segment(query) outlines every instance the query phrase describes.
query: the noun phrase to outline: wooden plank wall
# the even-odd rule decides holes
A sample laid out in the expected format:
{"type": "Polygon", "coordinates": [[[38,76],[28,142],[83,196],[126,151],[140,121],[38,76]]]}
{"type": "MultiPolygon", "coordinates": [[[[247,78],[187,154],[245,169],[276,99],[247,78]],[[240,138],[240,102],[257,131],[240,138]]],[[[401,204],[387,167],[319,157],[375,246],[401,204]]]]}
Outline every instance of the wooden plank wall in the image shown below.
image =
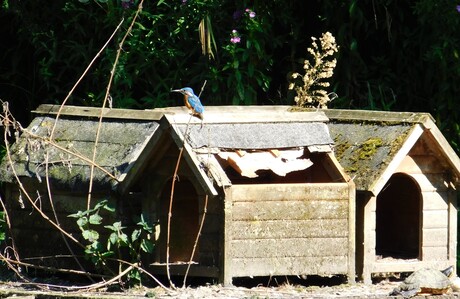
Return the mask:
{"type": "MultiPolygon", "coordinates": [[[[77,268],[72,258],[65,258],[60,256],[71,254],[63,239],[62,234],[36,211],[23,193],[22,198],[23,205],[17,200],[20,196],[17,185],[8,184],[5,195],[7,208],[10,221],[12,226],[11,233],[20,256],[23,260],[25,258],[42,257],[39,263],[42,265],[58,267],[72,267],[77,268]]],[[[48,217],[81,242],[85,242],[76,223],[77,219],[68,217],[68,215],[75,213],[79,210],[86,210],[86,195],[82,194],[71,193],[53,192],[52,197],[54,209],[56,213],[57,220],[56,220],[48,198],[47,191],[39,188],[35,184],[29,185],[23,181],[25,188],[32,191],[28,194],[48,217]]],[[[72,241],[68,241],[74,253],[80,256],[83,255],[82,248],[78,246],[72,241]]],[[[113,223],[114,220],[110,220],[112,216],[101,209],[101,216],[109,223],[113,223]]],[[[92,202],[95,203],[106,197],[100,197],[93,193],[92,202]]],[[[102,237],[108,237],[109,232],[101,231],[102,237]]]]}
{"type": "Polygon", "coordinates": [[[292,275],[319,275],[348,274],[349,226],[349,186],[345,183],[325,183],[323,184],[244,185],[233,185],[231,195],[232,202],[231,221],[226,224],[229,231],[227,239],[228,261],[232,277],[251,276],[292,275]]]}
{"type": "Polygon", "coordinates": [[[400,166],[397,171],[407,173],[416,180],[419,185],[421,190],[423,203],[422,212],[422,248],[421,259],[424,261],[444,261],[449,259],[449,254],[450,230],[456,230],[456,226],[452,227],[450,223],[451,218],[452,190],[449,184],[449,180],[446,176],[447,170],[442,164],[434,152],[423,141],[418,141],[408,156],[407,155],[400,166]]]}

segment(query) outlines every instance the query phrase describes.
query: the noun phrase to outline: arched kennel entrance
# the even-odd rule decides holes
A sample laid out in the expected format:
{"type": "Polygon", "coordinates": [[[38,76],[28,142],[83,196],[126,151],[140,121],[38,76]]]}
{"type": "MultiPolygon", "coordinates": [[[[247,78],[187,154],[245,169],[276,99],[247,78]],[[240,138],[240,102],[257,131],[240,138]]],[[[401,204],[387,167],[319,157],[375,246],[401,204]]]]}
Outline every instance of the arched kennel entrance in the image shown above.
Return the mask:
{"type": "MultiPolygon", "coordinates": [[[[175,188],[172,206],[170,226],[169,254],[171,263],[189,261],[190,257],[197,234],[199,226],[199,203],[197,193],[192,183],[184,178],[175,182],[175,188]]],[[[170,178],[164,186],[163,190],[160,197],[160,225],[161,229],[160,234],[160,260],[165,262],[166,258],[167,236],[168,216],[170,203],[171,185],[172,181],[170,178]]],[[[194,260],[198,259],[195,253],[194,260]]]]}
{"type": "Polygon", "coordinates": [[[418,184],[413,178],[406,174],[402,173],[395,173],[389,180],[377,197],[376,214],[376,255],[383,258],[388,257],[403,259],[416,259],[420,257],[420,253],[422,216],[422,198],[420,188],[418,184]]]}

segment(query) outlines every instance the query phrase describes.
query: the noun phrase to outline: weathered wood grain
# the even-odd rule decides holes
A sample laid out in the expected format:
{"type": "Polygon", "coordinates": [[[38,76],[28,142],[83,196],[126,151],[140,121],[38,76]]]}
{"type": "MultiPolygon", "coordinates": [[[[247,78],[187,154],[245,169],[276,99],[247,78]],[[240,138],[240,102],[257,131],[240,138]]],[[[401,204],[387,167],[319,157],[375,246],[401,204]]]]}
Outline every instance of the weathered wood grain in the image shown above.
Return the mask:
{"type": "Polygon", "coordinates": [[[325,219],[313,220],[309,219],[305,220],[279,219],[278,220],[254,221],[244,221],[235,220],[232,225],[233,240],[252,239],[259,239],[263,238],[272,239],[295,238],[333,238],[348,237],[348,219],[325,219]]]}
{"type": "Polygon", "coordinates": [[[445,247],[448,243],[448,230],[445,228],[425,228],[422,230],[423,246],[424,247],[445,247]]]}
{"type": "Polygon", "coordinates": [[[396,172],[402,172],[414,174],[419,174],[423,173],[428,174],[437,174],[442,173],[445,169],[438,159],[434,156],[430,155],[414,155],[412,156],[406,156],[398,167],[396,172]]]}
{"type": "Polygon", "coordinates": [[[426,210],[422,212],[423,216],[423,228],[426,229],[433,229],[438,228],[447,230],[448,226],[448,211],[446,210],[426,210]]]}
{"type": "Polygon", "coordinates": [[[290,201],[268,202],[264,201],[258,202],[235,202],[233,206],[233,220],[246,220],[250,221],[265,220],[288,219],[295,220],[318,219],[348,219],[348,201],[346,200],[325,201],[317,200],[305,200],[303,201],[290,201]]]}
{"type": "Polygon", "coordinates": [[[448,192],[442,191],[438,191],[440,192],[424,192],[422,193],[423,201],[423,210],[447,210],[449,205],[448,192]]]}
{"type": "Polygon", "coordinates": [[[263,200],[264,201],[289,201],[296,200],[319,199],[323,201],[343,199],[348,199],[348,194],[349,192],[347,183],[309,183],[305,184],[279,184],[275,185],[271,184],[243,185],[232,185],[233,200],[234,202],[255,201],[263,200]]]}
{"type": "Polygon", "coordinates": [[[289,239],[285,238],[283,239],[264,239],[232,240],[230,253],[233,258],[273,258],[296,257],[300,258],[304,257],[345,256],[348,254],[348,238],[293,238],[289,239]]]}
{"type": "Polygon", "coordinates": [[[232,259],[233,269],[232,274],[234,277],[249,276],[286,275],[300,275],[304,274],[309,275],[330,275],[331,273],[338,274],[347,274],[348,267],[347,256],[324,256],[322,257],[316,257],[300,258],[296,257],[272,258],[264,258],[242,259],[236,258],[232,259]]]}

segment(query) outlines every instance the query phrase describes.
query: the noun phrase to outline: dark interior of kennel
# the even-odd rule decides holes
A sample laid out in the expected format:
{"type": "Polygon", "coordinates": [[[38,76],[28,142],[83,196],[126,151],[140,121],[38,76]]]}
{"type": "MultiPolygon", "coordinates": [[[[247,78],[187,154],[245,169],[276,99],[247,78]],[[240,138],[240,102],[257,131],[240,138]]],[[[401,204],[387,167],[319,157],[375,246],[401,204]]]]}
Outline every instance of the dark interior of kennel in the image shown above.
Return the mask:
{"type": "Polygon", "coordinates": [[[403,259],[415,259],[420,257],[421,215],[422,205],[421,192],[417,182],[408,175],[401,173],[395,173],[389,180],[377,197],[376,216],[376,255],[383,257],[389,257],[403,259]]]}
{"type": "MultiPolygon", "coordinates": [[[[173,263],[176,262],[189,262],[197,235],[199,226],[199,205],[197,193],[192,183],[185,178],[181,178],[175,182],[174,194],[172,202],[169,236],[169,261],[173,263]]],[[[172,180],[170,179],[165,183],[160,199],[160,225],[161,229],[159,237],[159,257],[161,262],[166,262],[166,254],[168,229],[168,217],[170,206],[172,180]]],[[[193,261],[198,259],[197,254],[195,254],[193,261]]]]}
{"type": "Polygon", "coordinates": [[[229,165],[228,162],[218,157],[217,159],[229,178],[232,184],[274,184],[297,183],[327,183],[332,181],[335,182],[343,182],[343,178],[337,179],[340,175],[334,170],[328,169],[323,165],[327,163],[324,159],[327,159],[323,153],[310,153],[306,149],[304,153],[300,158],[306,158],[311,160],[313,164],[308,168],[303,170],[295,171],[286,174],[286,176],[280,176],[269,170],[261,170],[257,171],[258,178],[250,178],[244,177],[229,165]],[[334,173],[330,173],[331,170],[334,173]]]}

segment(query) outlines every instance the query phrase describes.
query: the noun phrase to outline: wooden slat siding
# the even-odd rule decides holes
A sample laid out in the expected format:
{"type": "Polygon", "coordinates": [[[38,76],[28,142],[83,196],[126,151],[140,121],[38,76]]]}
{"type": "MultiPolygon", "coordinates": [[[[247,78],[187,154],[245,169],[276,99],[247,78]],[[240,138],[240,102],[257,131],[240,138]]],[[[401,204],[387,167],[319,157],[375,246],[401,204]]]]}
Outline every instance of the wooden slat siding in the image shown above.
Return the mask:
{"type": "Polygon", "coordinates": [[[425,229],[442,228],[447,230],[448,226],[448,211],[446,210],[430,210],[428,211],[423,211],[423,228],[425,229]]]}
{"type": "Polygon", "coordinates": [[[457,265],[457,230],[458,226],[457,221],[458,221],[457,198],[457,191],[451,188],[448,193],[449,205],[448,211],[449,215],[449,235],[448,256],[449,260],[453,265],[457,265]]]}
{"type": "Polygon", "coordinates": [[[446,161],[450,166],[451,171],[458,177],[460,176],[460,158],[454,150],[450,145],[448,141],[442,133],[437,127],[433,120],[427,120],[424,125],[429,130],[427,136],[428,143],[433,144],[438,144],[438,148],[443,150],[438,151],[438,155],[441,161],[446,161]]]}
{"type": "Polygon", "coordinates": [[[437,174],[441,173],[445,170],[436,157],[428,155],[415,155],[411,156],[407,155],[403,160],[401,164],[397,168],[396,172],[403,172],[413,174],[437,174]]]}
{"type": "Polygon", "coordinates": [[[426,246],[422,248],[422,260],[426,262],[429,261],[448,261],[448,251],[446,246],[439,247],[432,247],[426,246]]]}
{"type": "Polygon", "coordinates": [[[232,240],[232,245],[230,253],[233,259],[242,258],[240,259],[265,258],[276,258],[295,257],[301,259],[311,257],[325,257],[346,256],[348,252],[348,238],[286,238],[284,239],[244,239],[232,240]]]}
{"type": "Polygon", "coordinates": [[[437,192],[444,191],[448,190],[448,185],[442,174],[410,174],[417,182],[419,185],[422,192],[437,192]]]}
{"type": "Polygon", "coordinates": [[[334,201],[309,200],[301,201],[287,201],[269,202],[265,201],[243,202],[236,202],[233,206],[233,220],[239,220],[256,221],[269,220],[286,219],[295,220],[316,219],[320,221],[323,219],[348,219],[348,200],[344,199],[338,199],[334,201]]]}
{"type": "MultiPolygon", "coordinates": [[[[363,227],[364,231],[363,268],[362,278],[365,284],[372,284],[372,277],[373,265],[376,259],[375,253],[376,241],[376,196],[371,196],[365,205],[364,210],[364,225],[363,227]]],[[[363,201],[366,202],[366,198],[362,198],[363,201]]]]}
{"type": "Polygon", "coordinates": [[[279,275],[286,275],[286,273],[303,275],[302,274],[310,275],[314,273],[319,275],[342,274],[347,274],[347,255],[342,256],[327,257],[312,257],[300,259],[296,257],[256,258],[246,259],[232,259],[233,268],[232,275],[235,277],[256,276],[279,275]]]}
{"type": "Polygon", "coordinates": [[[219,246],[219,241],[220,235],[216,233],[217,234],[201,234],[198,245],[198,251],[195,253],[198,258],[199,256],[199,264],[202,266],[213,266],[217,267],[219,264],[220,255],[219,246]]]}
{"type": "Polygon", "coordinates": [[[448,232],[446,228],[426,228],[422,230],[423,244],[423,246],[430,247],[446,247],[446,244],[448,244],[448,232]]]}
{"type": "Polygon", "coordinates": [[[348,199],[348,185],[345,183],[307,183],[305,184],[276,184],[238,185],[233,185],[232,188],[233,198],[234,202],[259,201],[281,201],[304,200],[321,198],[323,200],[328,201],[326,200],[334,201],[338,199],[348,199]]]}
{"type": "Polygon", "coordinates": [[[447,210],[449,205],[448,192],[447,192],[441,191],[443,192],[424,192],[422,193],[423,199],[423,209],[426,210],[447,210]]]}
{"type": "MultiPolygon", "coordinates": [[[[349,205],[348,210],[349,210],[348,219],[348,273],[347,283],[354,283],[356,280],[356,263],[357,239],[356,241],[357,232],[356,228],[357,224],[356,218],[357,212],[356,203],[356,187],[354,183],[351,179],[340,166],[339,168],[344,175],[344,177],[347,182],[349,192],[348,193],[348,201],[349,205]]],[[[338,165],[338,161],[333,156],[334,160],[338,165]]]]}
{"type": "MultiPolygon", "coordinates": [[[[396,259],[392,261],[385,260],[381,260],[373,264],[373,272],[388,273],[394,273],[396,268],[398,272],[412,272],[422,268],[426,268],[427,267],[437,269],[443,269],[451,265],[450,263],[445,260],[446,259],[440,258],[442,259],[427,261],[414,261],[412,260],[409,262],[402,260],[398,260],[396,259]]],[[[417,298],[426,298],[424,297],[414,297],[417,298]]]]}
{"type": "Polygon", "coordinates": [[[345,183],[335,183],[321,184],[248,185],[232,185],[232,208],[231,237],[229,250],[232,266],[232,276],[270,275],[325,274],[350,274],[349,263],[349,185],[345,183]],[[322,270],[317,270],[321,264],[322,270]]]}
{"type": "Polygon", "coordinates": [[[322,219],[321,221],[311,220],[293,220],[289,219],[285,220],[280,219],[278,220],[256,221],[239,221],[235,220],[232,225],[233,233],[234,235],[233,240],[249,239],[265,239],[302,238],[348,238],[348,219],[322,219]]]}
{"type": "Polygon", "coordinates": [[[223,237],[220,239],[222,243],[220,247],[222,251],[220,266],[220,281],[225,285],[232,285],[232,279],[234,276],[234,271],[238,270],[233,264],[232,258],[230,254],[231,250],[232,234],[232,229],[233,213],[232,206],[234,198],[233,191],[235,186],[231,186],[231,187],[223,189],[225,195],[224,198],[224,206],[223,229],[223,237]]]}

